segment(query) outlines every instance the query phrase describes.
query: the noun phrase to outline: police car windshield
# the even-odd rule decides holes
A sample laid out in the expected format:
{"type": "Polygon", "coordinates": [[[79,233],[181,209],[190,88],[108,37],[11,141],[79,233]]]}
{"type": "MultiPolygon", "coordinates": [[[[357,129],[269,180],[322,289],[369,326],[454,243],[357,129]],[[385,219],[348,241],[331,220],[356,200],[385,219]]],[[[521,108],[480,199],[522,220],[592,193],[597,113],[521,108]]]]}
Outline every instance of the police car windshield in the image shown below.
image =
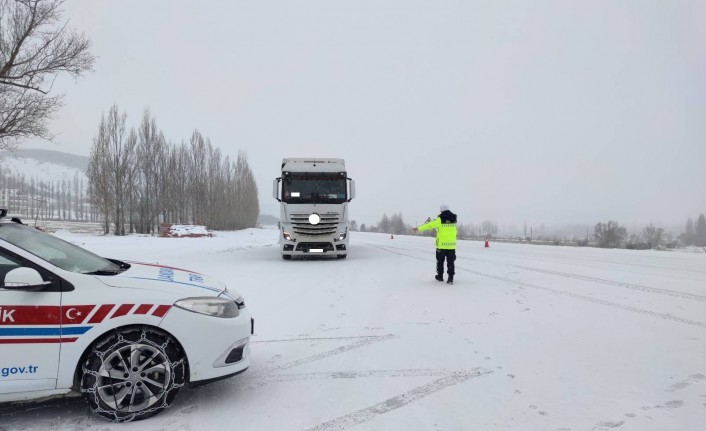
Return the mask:
{"type": "Polygon", "coordinates": [[[80,273],[115,274],[122,271],[120,266],[106,259],[65,241],[27,226],[15,223],[0,223],[0,239],[16,246],[64,270],[80,273]]]}

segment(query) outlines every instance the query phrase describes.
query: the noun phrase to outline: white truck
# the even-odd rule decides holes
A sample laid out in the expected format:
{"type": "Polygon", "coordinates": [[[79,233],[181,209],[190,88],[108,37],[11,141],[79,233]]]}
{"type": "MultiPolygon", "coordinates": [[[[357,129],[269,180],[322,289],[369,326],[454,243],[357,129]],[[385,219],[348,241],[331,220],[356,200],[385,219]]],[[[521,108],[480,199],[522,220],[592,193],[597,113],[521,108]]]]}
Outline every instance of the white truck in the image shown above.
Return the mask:
{"type": "Polygon", "coordinates": [[[279,245],[283,260],[290,260],[292,256],[333,255],[340,259],[347,258],[349,239],[348,203],[355,197],[355,183],[347,174],[344,160],[333,158],[322,159],[312,158],[284,158],[281,167],[281,176],[273,180],[273,197],[280,202],[279,245]]]}

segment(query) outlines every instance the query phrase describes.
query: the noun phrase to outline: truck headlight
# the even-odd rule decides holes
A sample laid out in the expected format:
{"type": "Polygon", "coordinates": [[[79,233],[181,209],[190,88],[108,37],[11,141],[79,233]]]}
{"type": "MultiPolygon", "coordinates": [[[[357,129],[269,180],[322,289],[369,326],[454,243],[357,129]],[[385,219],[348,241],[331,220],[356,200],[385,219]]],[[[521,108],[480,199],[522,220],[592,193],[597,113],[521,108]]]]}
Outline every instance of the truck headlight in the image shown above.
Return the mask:
{"type": "Polygon", "coordinates": [[[239,307],[235,301],[227,299],[215,297],[195,297],[191,298],[186,298],[178,301],[174,304],[175,306],[185,310],[197,313],[222,318],[233,318],[239,316],[239,307]]]}
{"type": "Polygon", "coordinates": [[[283,231],[283,236],[285,240],[290,241],[295,241],[289,233],[285,231],[283,231]]]}
{"type": "Polygon", "coordinates": [[[345,233],[341,233],[338,237],[337,240],[340,241],[346,240],[345,239],[347,235],[347,233],[343,232],[345,233]]]}

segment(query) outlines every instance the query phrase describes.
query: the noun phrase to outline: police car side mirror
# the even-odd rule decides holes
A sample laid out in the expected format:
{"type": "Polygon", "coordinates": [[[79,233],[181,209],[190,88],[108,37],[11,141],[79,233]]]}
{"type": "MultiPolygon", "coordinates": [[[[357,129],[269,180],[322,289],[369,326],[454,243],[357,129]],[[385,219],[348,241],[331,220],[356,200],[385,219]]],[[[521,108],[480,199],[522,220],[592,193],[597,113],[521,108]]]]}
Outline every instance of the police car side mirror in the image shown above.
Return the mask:
{"type": "Polygon", "coordinates": [[[21,290],[34,291],[41,290],[50,284],[50,281],[44,281],[38,271],[34,269],[25,267],[21,267],[11,270],[6,274],[2,288],[10,290],[21,290]]]}

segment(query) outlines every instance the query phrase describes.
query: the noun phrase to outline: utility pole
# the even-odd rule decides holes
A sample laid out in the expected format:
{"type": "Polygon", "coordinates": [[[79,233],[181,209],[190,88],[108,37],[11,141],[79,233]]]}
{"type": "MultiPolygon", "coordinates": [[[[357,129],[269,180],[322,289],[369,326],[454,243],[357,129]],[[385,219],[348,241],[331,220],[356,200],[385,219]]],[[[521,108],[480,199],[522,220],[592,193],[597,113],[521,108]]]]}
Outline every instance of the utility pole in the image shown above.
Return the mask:
{"type": "Polygon", "coordinates": [[[40,212],[42,206],[41,204],[45,204],[49,202],[46,200],[34,197],[31,198],[31,199],[39,202],[40,204],[36,211],[35,212],[35,216],[34,225],[35,229],[37,226],[37,222],[38,216],[40,212]]]}

